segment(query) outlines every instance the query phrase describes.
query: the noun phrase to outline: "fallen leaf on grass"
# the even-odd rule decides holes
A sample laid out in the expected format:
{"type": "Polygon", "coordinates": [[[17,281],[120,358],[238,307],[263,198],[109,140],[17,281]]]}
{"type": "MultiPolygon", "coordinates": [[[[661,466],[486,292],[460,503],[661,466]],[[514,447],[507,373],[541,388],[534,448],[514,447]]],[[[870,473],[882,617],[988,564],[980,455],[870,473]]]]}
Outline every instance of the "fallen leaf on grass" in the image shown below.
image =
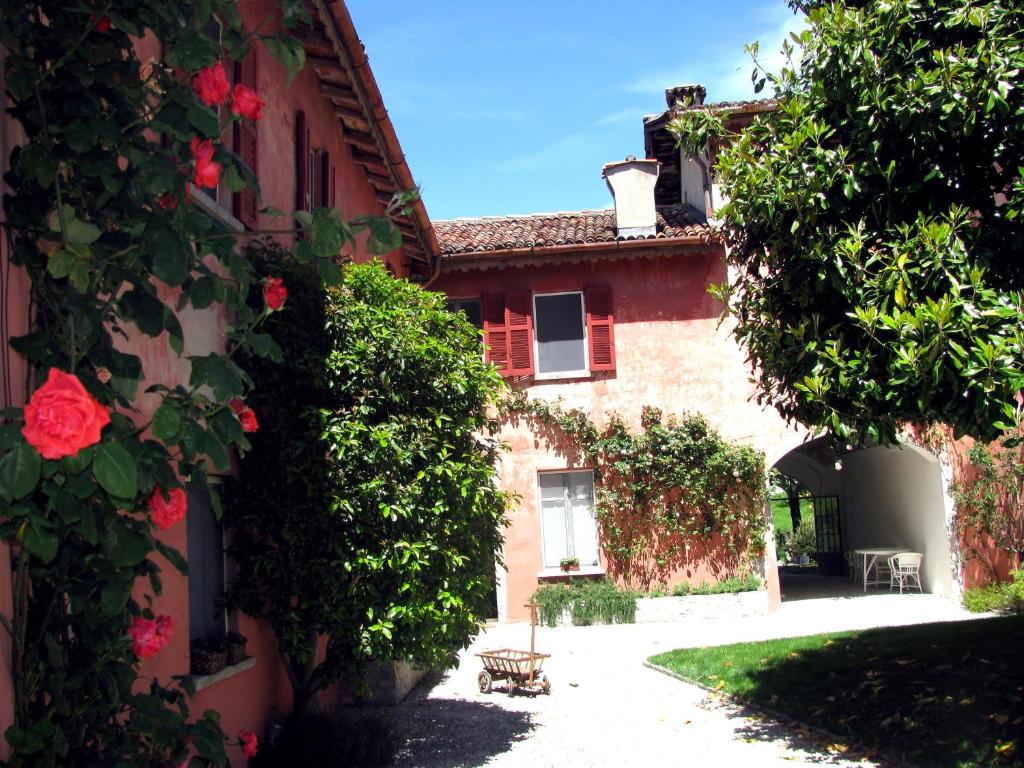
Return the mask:
{"type": "Polygon", "coordinates": [[[797,658],[801,655],[798,652],[792,651],[787,655],[791,658],[797,658]]]}
{"type": "Polygon", "coordinates": [[[1009,718],[1007,715],[999,713],[1001,714],[995,714],[991,716],[991,719],[1000,725],[1004,725],[1008,722],[1009,718]]]}
{"type": "Polygon", "coordinates": [[[734,667],[734,663],[730,661],[726,662],[724,664],[725,667],[734,667]]]}

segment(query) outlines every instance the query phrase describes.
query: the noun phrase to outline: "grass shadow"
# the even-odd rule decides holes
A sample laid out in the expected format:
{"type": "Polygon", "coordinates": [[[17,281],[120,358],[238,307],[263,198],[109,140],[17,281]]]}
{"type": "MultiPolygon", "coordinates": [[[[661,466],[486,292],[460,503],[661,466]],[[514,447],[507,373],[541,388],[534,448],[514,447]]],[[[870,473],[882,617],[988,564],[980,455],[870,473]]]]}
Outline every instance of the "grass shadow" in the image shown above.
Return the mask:
{"type": "MultiPolygon", "coordinates": [[[[651,660],[686,677],[792,719],[822,729],[847,745],[866,745],[897,761],[937,768],[1024,766],[1024,616],[841,633],[669,652],[651,660]]],[[[765,737],[778,738],[778,733],[765,733],[765,737]]]]}

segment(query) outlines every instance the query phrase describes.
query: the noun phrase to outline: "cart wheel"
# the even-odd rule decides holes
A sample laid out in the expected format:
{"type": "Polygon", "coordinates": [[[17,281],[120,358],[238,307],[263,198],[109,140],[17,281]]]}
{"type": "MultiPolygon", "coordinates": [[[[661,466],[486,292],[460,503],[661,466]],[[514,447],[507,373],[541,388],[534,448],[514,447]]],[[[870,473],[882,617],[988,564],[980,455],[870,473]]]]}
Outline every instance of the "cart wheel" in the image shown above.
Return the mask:
{"type": "Polygon", "coordinates": [[[551,684],[548,677],[545,673],[540,680],[540,685],[541,689],[545,695],[549,695],[551,690],[551,684]]]}
{"type": "Polygon", "coordinates": [[[478,686],[481,693],[490,693],[492,689],[492,676],[486,670],[479,672],[478,679],[478,686]]]}

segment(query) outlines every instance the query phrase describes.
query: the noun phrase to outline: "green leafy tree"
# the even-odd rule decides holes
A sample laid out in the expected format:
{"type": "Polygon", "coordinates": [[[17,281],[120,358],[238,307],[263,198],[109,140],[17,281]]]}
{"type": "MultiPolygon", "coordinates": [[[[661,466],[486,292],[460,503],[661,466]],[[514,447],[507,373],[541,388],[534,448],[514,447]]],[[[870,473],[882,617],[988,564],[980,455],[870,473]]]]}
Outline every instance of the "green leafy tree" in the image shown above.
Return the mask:
{"type": "Polygon", "coordinates": [[[283,350],[283,365],[251,361],[258,390],[251,399],[261,425],[228,498],[226,521],[235,530],[233,547],[239,570],[232,588],[233,600],[249,614],[263,618],[274,628],[293,689],[296,714],[315,704],[315,694],[367,659],[406,659],[424,663],[444,663],[473,636],[493,579],[495,555],[500,546],[507,497],[494,484],[499,444],[489,436],[495,428],[487,410],[501,389],[501,378],[482,358],[480,336],[462,315],[446,311],[443,297],[391,276],[379,263],[346,266],[343,288],[326,294],[308,272],[299,267],[285,273],[291,290],[288,305],[268,323],[283,350]],[[321,637],[326,643],[325,654],[317,654],[321,637]]]}
{"type": "Polygon", "coordinates": [[[763,399],[788,419],[828,428],[846,440],[891,441],[901,422],[945,422],[962,434],[990,440],[1020,421],[1014,397],[1024,384],[1023,262],[1019,256],[1024,245],[1024,91],[1018,86],[1024,66],[1024,9],[1018,2],[951,0],[807,3],[809,28],[797,36],[789,63],[778,76],[756,69],[754,79],[773,84],[778,107],[733,137],[708,129],[710,111],[683,112],[673,127],[685,147],[715,134],[723,143],[715,168],[727,202],[718,213],[734,277],[718,291],[737,321],[735,336],[747,349],[763,399]]]}

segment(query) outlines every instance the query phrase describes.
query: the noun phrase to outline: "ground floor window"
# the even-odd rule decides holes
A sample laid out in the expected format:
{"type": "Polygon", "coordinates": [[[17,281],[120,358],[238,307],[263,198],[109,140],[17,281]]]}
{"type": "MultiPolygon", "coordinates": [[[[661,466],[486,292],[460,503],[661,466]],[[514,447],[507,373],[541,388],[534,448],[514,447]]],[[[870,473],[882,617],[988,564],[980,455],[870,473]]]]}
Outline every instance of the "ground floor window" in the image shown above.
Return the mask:
{"type": "Polygon", "coordinates": [[[593,472],[585,471],[543,473],[539,476],[543,564],[545,569],[559,569],[561,559],[574,557],[578,559],[581,567],[599,565],[598,529],[595,510],[593,472]]]}
{"type": "Polygon", "coordinates": [[[227,628],[224,604],[226,573],[225,548],[223,526],[216,520],[211,505],[209,493],[218,491],[190,485],[187,490],[188,499],[187,528],[190,641],[213,634],[224,632],[227,628]]]}

